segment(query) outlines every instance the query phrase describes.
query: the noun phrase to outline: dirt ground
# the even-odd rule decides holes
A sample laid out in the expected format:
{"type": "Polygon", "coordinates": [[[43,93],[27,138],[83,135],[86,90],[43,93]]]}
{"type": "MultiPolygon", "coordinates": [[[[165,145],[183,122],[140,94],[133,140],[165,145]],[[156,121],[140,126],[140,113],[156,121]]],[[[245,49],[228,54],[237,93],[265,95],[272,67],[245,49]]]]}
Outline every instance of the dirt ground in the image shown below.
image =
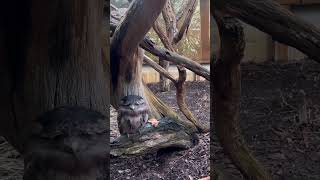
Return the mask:
{"type": "MultiPolygon", "coordinates": [[[[312,62],[308,61],[283,65],[278,65],[270,63],[257,65],[253,64],[242,65],[242,79],[241,124],[242,131],[251,151],[267,168],[275,180],[320,180],[320,65],[312,62]]],[[[195,179],[209,175],[209,134],[199,135],[199,144],[194,148],[183,151],[148,155],[127,159],[111,158],[111,179],[119,180],[126,179],[138,180],[142,179],[154,180],[163,179],[167,180],[188,179],[190,175],[195,179]]],[[[209,122],[209,108],[210,100],[208,82],[187,83],[187,99],[193,113],[203,122],[209,122]]],[[[0,139],[0,179],[20,180],[23,168],[22,159],[6,142],[0,139]]],[[[212,153],[211,157],[215,165],[237,180],[243,179],[240,174],[225,156],[215,137],[211,147],[212,153]]],[[[173,87],[173,91],[164,93],[156,92],[157,96],[178,110],[175,100],[175,92],[173,87]]],[[[116,113],[112,109],[111,130],[111,138],[118,136],[115,118],[116,113]]],[[[150,85],[153,90],[157,89],[157,85],[150,85]]]]}
{"type": "MultiPolygon", "coordinates": [[[[199,144],[193,148],[188,150],[154,154],[129,158],[130,159],[112,158],[110,163],[111,167],[111,179],[116,180],[130,179],[135,180],[180,180],[189,179],[190,176],[196,179],[202,177],[209,176],[210,172],[209,163],[209,154],[210,138],[209,133],[205,134],[199,135],[199,144]]],[[[201,82],[193,83],[187,82],[187,103],[190,105],[190,109],[199,120],[204,123],[209,123],[210,103],[209,87],[210,87],[209,83],[201,82]]],[[[171,91],[167,92],[155,92],[159,88],[157,84],[148,85],[158,97],[178,112],[179,109],[176,103],[175,92],[175,88],[171,86],[171,91]]],[[[116,121],[116,114],[115,110],[111,110],[111,139],[112,139],[118,136],[118,131],[116,121]]]]}
{"type": "MultiPolygon", "coordinates": [[[[241,128],[246,140],[254,154],[268,169],[275,180],[320,180],[320,64],[308,61],[304,64],[303,62],[284,65],[266,64],[260,65],[248,64],[242,66],[242,75],[243,79],[242,84],[241,119],[241,128]]],[[[221,149],[214,139],[212,150],[216,153],[212,156],[214,164],[224,169],[238,179],[242,179],[239,174],[222,153],[221,149]]]]}

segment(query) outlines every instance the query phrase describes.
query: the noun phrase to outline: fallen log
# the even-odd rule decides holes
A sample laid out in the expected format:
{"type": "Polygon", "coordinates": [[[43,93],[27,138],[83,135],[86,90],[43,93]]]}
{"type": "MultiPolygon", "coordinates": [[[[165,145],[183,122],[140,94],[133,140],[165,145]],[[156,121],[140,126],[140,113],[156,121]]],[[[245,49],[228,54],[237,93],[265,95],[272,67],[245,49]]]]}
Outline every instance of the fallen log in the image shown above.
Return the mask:
{"type": "Polygon", "coordinates": [[[121,136],[116,139],[110,143],[111,150],[110,153],[112,157],[127,157],[135,155],[140,155],[150,153],[154,153],[160,150],[168,148],[172,149],[186,149],[190,148],[194,146],[198,143],[198,138],[196,134],[190,131],[182,125],[173,120],[169,118],[161,118],[157,127],[155,127],[150,124],[148,124],[141,129],[139,134],[132,137],[121,136]]]}

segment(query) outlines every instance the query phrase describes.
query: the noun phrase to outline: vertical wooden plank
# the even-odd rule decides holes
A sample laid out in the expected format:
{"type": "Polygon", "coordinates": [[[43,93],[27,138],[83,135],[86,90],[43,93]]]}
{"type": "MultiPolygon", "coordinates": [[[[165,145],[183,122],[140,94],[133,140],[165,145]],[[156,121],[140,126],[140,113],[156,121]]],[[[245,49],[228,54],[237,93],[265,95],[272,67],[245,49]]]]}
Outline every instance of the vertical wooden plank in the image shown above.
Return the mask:
{"type": "Polygon", "coordinates": [[[284,44],[276,42],[274,42],[274,60],[278,62],[287,62],[289,61],[288,54],[288,46],[284,44]]]}
{"type": "MultiPolygon", "coordinates": [[[[274,60],[277,62],[288,62],[289,60],[288,50],[288,46],[284,44],[274,41],[274,60]]],[[[283,7],[289,10],[290,8],[290,6],[288,5],[283,5],[283,7]]]]}
{"type": "Polygon", "coordinates": [[[201,24],[201,62],[209,62],[210,56],[210,1],[208,0],[200,0],[200,6],[201,24]]]}

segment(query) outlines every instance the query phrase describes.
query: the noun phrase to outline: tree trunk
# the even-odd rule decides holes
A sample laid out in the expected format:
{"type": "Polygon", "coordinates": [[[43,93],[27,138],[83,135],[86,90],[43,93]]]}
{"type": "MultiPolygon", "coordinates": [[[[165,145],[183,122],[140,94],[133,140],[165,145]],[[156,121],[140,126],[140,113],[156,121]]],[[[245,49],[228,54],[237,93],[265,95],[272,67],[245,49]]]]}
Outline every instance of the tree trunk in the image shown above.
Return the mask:
{"type": "Polygon", "coordinates": [[[166,2],[166,0],[142,0],[138,1],[133,1],[125,17],[117,27],[113,35],[111,42],[111,58],[110,60],[112,80],[112,104],[117,110],[121,98],[128,95],[138,95],[144,98],[148,105],[151,112],[151,116],[159,120],[161,125],[157,128],[153,129],[147,128],[146,132],[139,134],[139,136],[134,136],[133,141],[135,143],[127,143],[123,135],[114,141],[118,143],[112,147],[112,154],[117,156],[122,155],[138,154],[155,151],[163,148],[172,146],[185,147],[189,147],[194,144],[193,133],[197,131],[196,127],[192,123],[183,120],[170,108],[159,99],[143,84],[142,77],[142,63],[144,56],[142,49],[139,48],[140,41],[143,40],[145,35],[154,23],[160,13],[166,2]],[[166,122],[165,118],[169,118],[170,123],[166,122]],[[144,145],[149,144],[148,147],[144,145]]]}
{"type": "Polygon", "coordinates": [[[251,154],[242,137],[239,126],[240,114],[241,77],[240,64],[241,60],[243,57],[245,44],[243,30],[239,22],[234,17],[224,17],[216,15],[215,18],[217,22],[221,39],[221,47],[220,51],[221,56],[215,63],[211,62],[213,65],[212,72],[213,84],[213,94],[214,99],[211,101],[213,109],[211,116],[215,124],[215,128],[219,140],[224,150],[230,158],[239,169],[245,177],[246,179],[253,180],[268,180],[272,178],[269,175],[251,154]]]}
{"type": "Polygon", "coordinates": [[[299,50],[304,53],[315,61],[320,62],[320,29],[311,24],[304,21],[282,6],[273,0],[267,0],[263,1],[255,0],[241,0],[237,1],[233,0],[215,0],[213,7],[210,11],[222,11],[232,15],[268,34],[272,36],[272,38],[282,43],[293,47],[299,50]]]}
{"type": "MultiPolygon", "coordinates": [[[[111,101],[113,106],[117,109],[121,98],[128,95],[141,95],[148,103],[152,113],[152,116],[156,118],[167,117],[174,119],[185,126],[189,128],[192,132],[196,132],[196,127],[191,123],[183,120],[165,104],[143,85],[142,80],[142,61],[144,57],[142,53],[138,55],[131,50],[137,49],[141,41],[150,28],[154,23],[162,8],[166,2],[165,0],[152,2],[154,1],[139,0],[132,3],[124,19],[114,32],[111,43],[111,59],[110,59],[112,82],[112,93],[111,101]],[[142,18],[147,14],[149,18],[142,18]],[[139,22],[137,23],[131,23],[133,22],[139,22]]],[[[142,52],[140,49],[138,52],[142,52]]]]}
{"type": "MultiPolygon", "coordinates": [[[[1,133],[24,156],[28,150],[31,134],[39,116],[60,106],[81,106],[91,111],[97,111],[109,120],[109,98],[108,79],[106,75],[107,65],[102,61],[101,52],[101,41],[103,14],[103,0],[80,1],[76,0],[53,0],[49,2],[38,0],[31,0],[27,1],[3,3],[1,13],[3,13],[1,24],[5,25],[1,27],[0,56],[1,82],[5,84],[5,88],[1,88],[1,102],[0,121],[1,133]]],[[[103,172],[105,179],[107,170],[105,165],[98,167],[89,164],[81,175],[70,174],[69,171],[79,171],[76,167],[67,169],[61,168],[46,169],[47,172],[37,172],[37,169],[33,169],[32,176],[26,179],[37,179],[40,173],[52,173],[51,177],[42,177],[42,179],[97,179],[99,172],[103,172]],[[63,174],[55,177],[54,174],[63,174]]],[[[35,161],[42,160],[32,156],[25,159],[26,168],[34,165],[35,161]]],[[[105,154],[109,145],[102,143],[100,148],[104,149],[105,154]]],[[[65,161],[62,157],[56,160],[57,163],[65,161]]],[[[42,164],[47,166],[49,162],[43,160],[42,164]]],[[[39,152],[44,151],[43,147],[39,147],[39,152]]],[[[87,159],[95,158],[88,154],[87,159]]],[[[80,164],[85,164],[80,158],[80,164]]],[[[107,161],[108,156],[103,155],[107,161]]],[[[74,124],[79,120],[74,119],[74,124]]]]}
{"type": "Polygon", "coordinates": [[[153,0],[149,1],[143,0],[133,2],[127,12],[126,17],[117,28],[114,33],[112,38],[110,50],[111,56],[111,66],[112,86],[116,104],[119,102],[122,97],[129,95],[139,95],[145,99],[144,87],[142,83],[142,65],[144,54],[143,50],[138,47],[140,42],[151,27],[160,13],[163,7],[166,2],[166,0],[157,1],[153,0]],[[147,14],[149,18],[143,18],[147,14]]]}
{"type": "Polygon", "coordinates": [[[143,40],[145,35],[154,23],[160,13],[166,2],[166,0],[144,0],[133,2],[127,12],[126,17],[116,29],[112,38],[111,45],[111,57],[110,61],[112,80],[112,92],[113,96],[111,98],[112,105],[117,109],[121,98],[128,95],[139,95],[145,99],[148,103],[152,113],[152,117],[159,118],[166,116],[176,120],[192,130],[194,132],[196,128],[189,122],[187,122],[179,118],[177,114],[173,111],[164,103],[159,99],[147,88],[146,89],[142,82],[142,62],[144,57],[142,51],[143,50],[137,50],[141,40],[143,40]],[[148,18],[141,18],[148,14],[148,18]]]}

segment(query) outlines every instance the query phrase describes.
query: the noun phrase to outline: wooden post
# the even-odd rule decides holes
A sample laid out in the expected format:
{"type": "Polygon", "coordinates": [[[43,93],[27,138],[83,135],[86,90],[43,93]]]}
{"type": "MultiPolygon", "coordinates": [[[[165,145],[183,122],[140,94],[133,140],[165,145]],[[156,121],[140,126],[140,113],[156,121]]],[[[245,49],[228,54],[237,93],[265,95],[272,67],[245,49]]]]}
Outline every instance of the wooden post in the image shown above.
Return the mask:
{"type": "Polygon", "coordinates": [[[274,60],[277,62],[287,62],[289,61],[288,52],[288,46],[284,44],[276,42],[275,40],[274,42],[274,60]]]}
{"type": "MultiPolygon", "coordinates": [[[[288,50],[288,46],[284,44],[280,43],[276,41],[274,41],[274,61],[279,62],[288,62],[289,60],[288,50]]],[[[289,10],[290,10],[290,5],[281,5],[285,8],[289,10]]]]}
{"type": "Polygon", "coordinates": [[[201,59],[202,63],[204,61],[208,62],[210,58],[210,18],[210,1],[208,0],[200,0],[200,6],[201,24],[201,59]]]}

